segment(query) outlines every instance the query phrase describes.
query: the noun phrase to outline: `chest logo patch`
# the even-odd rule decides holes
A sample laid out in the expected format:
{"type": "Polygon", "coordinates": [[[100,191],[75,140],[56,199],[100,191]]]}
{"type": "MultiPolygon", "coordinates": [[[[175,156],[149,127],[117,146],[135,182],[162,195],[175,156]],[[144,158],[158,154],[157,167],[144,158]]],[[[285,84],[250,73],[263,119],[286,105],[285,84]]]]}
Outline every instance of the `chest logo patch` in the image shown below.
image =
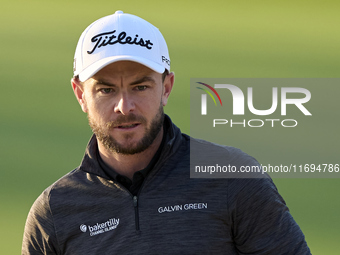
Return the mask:
{"type": "Polygon", "coordinates": [[[158,213],[163,213],[168,212],[168,213],[177,211],[198,210],[207,209],[208,207],[208,203],[186,203],[188,204],[175,205],[160,207],[158,209],[158,213]]]}
{"type": "Polygon", "coordinates": [[[89,232],[90,236],[93,236],[108,232],[113,230],[117,228],[119,224],[119,218],[112,218],[102,223],[97,223],[94,225],[88,225],[84,224],[80,225],[80,230],[84,233],[86,233],[88,230],[89,232]]]}

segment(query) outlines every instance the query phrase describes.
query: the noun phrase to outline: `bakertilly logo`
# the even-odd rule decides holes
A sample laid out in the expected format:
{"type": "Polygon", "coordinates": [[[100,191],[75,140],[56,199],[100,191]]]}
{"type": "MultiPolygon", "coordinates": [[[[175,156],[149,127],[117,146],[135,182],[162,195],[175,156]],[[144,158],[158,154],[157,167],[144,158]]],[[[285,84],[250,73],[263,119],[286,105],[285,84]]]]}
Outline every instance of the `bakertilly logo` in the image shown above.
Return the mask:
{"type": "Polygon", "coordinates": [[[94,225],[87,225],[83,224],[80,226],[80,230],[85,233],[89,230],[90,236],[94,236],[97,235],[114,230],[115,229],[116,229],[119,224],[119,218],[112,218],[102,223],[97,223],[94,225]]]}

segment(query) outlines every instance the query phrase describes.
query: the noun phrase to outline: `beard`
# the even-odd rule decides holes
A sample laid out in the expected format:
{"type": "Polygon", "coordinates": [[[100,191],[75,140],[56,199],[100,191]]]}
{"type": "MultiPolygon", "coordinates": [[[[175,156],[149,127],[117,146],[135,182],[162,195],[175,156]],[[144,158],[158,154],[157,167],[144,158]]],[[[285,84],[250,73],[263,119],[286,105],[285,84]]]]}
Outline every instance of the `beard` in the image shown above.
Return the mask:
{"type": "MultiPolygon", "coordinates": [[[[112,152],[128,155],[136,154],[142,152],[150,147],[161,130],[164,120],[164,111],[161,103],[159,109],[155,117],[151,121],[149,126],[147,126],[147,120],[143,116],[139,116],[134,114],[124,115],[119,115],[115,121],[111,121],[107,123],[103,126],[99,126],[89,114],[88,115],[89,124],[93,132],[96,136],[99,141],[104,145],[104,147],[112,152]],[[110,131],[116,126],[131,122],[138,122],[146,126],[144,135],[140,141],[139,140],[136,145],[123,146],[125,145],[118,143],[118,141],[110,135],[110,131]]],[[[130,134],[126,134],[125,137],[126,141],[134,136],[130,134]]]]}

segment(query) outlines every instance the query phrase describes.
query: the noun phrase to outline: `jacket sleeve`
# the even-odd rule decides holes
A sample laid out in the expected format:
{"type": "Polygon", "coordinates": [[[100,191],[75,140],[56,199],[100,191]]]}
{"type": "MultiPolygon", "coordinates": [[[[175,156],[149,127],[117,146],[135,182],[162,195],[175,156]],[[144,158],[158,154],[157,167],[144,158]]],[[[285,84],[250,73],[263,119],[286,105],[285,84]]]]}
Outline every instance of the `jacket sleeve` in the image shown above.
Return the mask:
{"type": "Polygon", "coordinates": [[[232,217],[234,241],[239,254],[255,254],[259,255],[270,254],[285,254],[304,255],[311,254],[301,230],[291,215],[283,199],[279,194],[274,184],[270,178],[262,178],[258,179],[244,179],[234,180],[234,185],[231,186],[235,195],[230,208],[232,217]]]}
{"type": "Polygon", "coordinates": [[[36,255],[40,254],[49,255],[59,254],[57,251],[57,238],[56,238],[52,215],[49,204],[49,193],[47,190],[39,196],[32,206],[28,215],[25,227],[23,240],[22,247],[22,254],[25,255],[32,254],[36,255]]]}

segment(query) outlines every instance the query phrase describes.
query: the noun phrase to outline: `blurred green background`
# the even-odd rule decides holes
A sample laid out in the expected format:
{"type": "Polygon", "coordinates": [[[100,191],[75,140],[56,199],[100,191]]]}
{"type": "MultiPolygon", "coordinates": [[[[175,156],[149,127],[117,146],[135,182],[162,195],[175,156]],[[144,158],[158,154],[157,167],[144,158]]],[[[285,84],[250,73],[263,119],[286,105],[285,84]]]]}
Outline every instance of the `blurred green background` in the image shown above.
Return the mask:
{"type": "MultiPolygon", "coordinates": [[[[137,15],[158,26],[167,41],[173,69],[176,75],[175,85],[166,111],[184,132],[189,133],[189,108],[190,77],[282,78],[293,77],[339,77],[340,60],[339,1],[207,1],[203,3],[196,1],[99,1],[2,0],[0,22],[1,67],[0,72],[1,84],[0,133],[1,139],[0,156],[0,197],[1,201],[0,230],[0,254],[20,254],[23,231],[27,214],[36,197],[49,185],[79,164],[91,133],[86,118],[75,99],[69,82],[72,75],[73,56],[77,41],[82,31],[94,20],[119,10],[137,15]]],[[[339,239],[340,179],[274,179],[279,191],[287,202],[292,214],[302,229],[313,254],[339,254],[340,248],[339,239]]],[[[230,143],[251,154],[241,137],[230,137],[230,143]]],[[[260,152],[270,157],[273,152],[264,144],[260,152]]],[[[339,102],[334,102],[334,111],[338,110],[339,102]]],[[[329,148],[323,148],[319,151],[326,154],[329,148]]],[[[282,134],[276,142],[286,139],[282,134]]],[[[339,144],[339,135],[333,139],[339,144]]],[[[282,148],[282,152],[290,148],[282,148]]]]}

